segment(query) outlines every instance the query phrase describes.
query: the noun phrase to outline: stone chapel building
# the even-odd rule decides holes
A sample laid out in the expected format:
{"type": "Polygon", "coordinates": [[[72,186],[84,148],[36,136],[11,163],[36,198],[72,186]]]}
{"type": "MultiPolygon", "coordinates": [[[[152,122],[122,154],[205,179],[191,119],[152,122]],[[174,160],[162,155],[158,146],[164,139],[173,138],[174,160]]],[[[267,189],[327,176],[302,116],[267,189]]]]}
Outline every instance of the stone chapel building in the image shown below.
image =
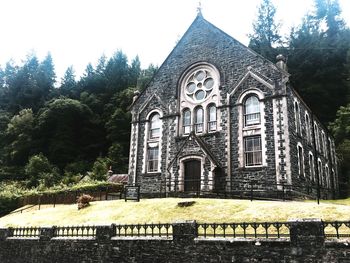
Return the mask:
{"type": "Polygon", "coordinates": [[[210,194],[241,194],[250,190],[270,197],[281,191],[302,195],[315,197],[318,189],[321,197],[326,198],[334,197],[338,191],[338,180],[334,141],[303,100],[289,84],[289,77],[283,56],[278,56],[276,65],[242,44],[203,18],[200,11],[196,18],[145,89],[140,94],[136,94],[131,109],[132,116],[129,164],[129,183],[140,185],[142,195],[147,196],[168,195],[185,193],[210,194]]]}

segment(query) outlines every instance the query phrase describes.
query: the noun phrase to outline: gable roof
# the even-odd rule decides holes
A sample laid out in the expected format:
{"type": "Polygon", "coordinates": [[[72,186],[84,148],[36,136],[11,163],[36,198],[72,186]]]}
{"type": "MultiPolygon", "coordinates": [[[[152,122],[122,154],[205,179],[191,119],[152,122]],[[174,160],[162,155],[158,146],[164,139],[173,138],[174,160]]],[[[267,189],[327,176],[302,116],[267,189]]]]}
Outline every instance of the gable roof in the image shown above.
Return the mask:
{"type": "Polygon", "coordinates": [[[198,28],[204,25],[205,26],[210,30],[218,32],[223,35],[228,39],[232,40],[233,41],[246,50],[254,55],[259,57],[275,69],[281,72],[282,74],[289,75],[288,73],[283,70],[279,68],[272,62],[262,56],[243,44],[217,27],[208,21],[204,18],[201,12],[198,12],[196,17],[184,34],[181,38],[177,43],[173,49],[166,58],[156,72],[153,77],[148,83],[146,86],[140,93],[130,106],[131,109],[135,104],[136,104],[143,93],[147,90],[149,86],[157,75],[167,63],[179,46],[183,44],[184,40],[191,31],[198,27],[198,28]]]}

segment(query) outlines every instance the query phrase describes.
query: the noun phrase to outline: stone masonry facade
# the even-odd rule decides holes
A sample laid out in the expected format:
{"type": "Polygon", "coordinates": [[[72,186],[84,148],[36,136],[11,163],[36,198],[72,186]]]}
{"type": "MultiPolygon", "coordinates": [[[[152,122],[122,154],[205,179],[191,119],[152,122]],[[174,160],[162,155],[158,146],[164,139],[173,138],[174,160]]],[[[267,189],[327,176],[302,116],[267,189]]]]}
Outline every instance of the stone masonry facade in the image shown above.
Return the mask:
{"type": "Polygon", "coordinates": [[[254,186],[254,191],[262,191],[267,195],[277,190],[289,190],[300,196],[331,198],[338,194],[337,164],[333,139],[289,83],[289,75],[281,56],[276,64],[269,61],[248,48],[210,23],[199,13],[184,35],[166,59],[146,88],[134,97],[134,101],[131,107],[132,118],[129,166],[129,184],[140,184],[142,196],[168,195],[185,192],[209,193],[214,192],[231,193],[249,190],[254,186]]]}

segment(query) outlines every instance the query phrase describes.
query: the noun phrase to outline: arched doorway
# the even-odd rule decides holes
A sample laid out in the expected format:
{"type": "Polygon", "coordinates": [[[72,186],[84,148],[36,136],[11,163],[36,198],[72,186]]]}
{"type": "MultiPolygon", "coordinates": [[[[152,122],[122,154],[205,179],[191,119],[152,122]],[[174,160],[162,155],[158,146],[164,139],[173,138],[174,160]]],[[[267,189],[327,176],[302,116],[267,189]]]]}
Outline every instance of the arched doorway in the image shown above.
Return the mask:
{"type": "Polygon", "coordinates": [[[192,159],[184,161],[184,191],[187,192],[199,192],[200,190],[201,180],[200,182],[201,176],[201,161],[199,160],[192,159]]]}

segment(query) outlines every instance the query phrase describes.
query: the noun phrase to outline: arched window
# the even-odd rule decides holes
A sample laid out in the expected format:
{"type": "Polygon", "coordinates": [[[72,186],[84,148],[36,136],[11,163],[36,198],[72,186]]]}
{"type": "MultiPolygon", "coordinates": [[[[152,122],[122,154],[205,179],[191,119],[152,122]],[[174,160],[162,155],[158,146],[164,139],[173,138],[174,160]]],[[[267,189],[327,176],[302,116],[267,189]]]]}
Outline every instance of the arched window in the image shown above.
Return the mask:
{"type": "Polygon", "coordinates": [[[329,187],[331,186],[330,181],[329,168],[327,164],[325,166],[325,175],[324,175],[325,177],[324,182],[325,180],[325,184],[327,188],[331,188],[329,187]]]}
{"type": "Polygon", "coordinates": [[[216,106],[212,104],[213,105],[209,105],[208,110],[208,130],[209,132],[216,131],[217,127],[217,115],[216,106]]]}
{"type": "Polygon", "coordinates": [[[301,131],[300,118],[300,114],[299,105],[297,101],[296,100],[294,104],[295,116],[295,120],[296,130],[297,134],[300,134],[301,136],[301,131]]]}
{"type": "Polygon", "coordinates": [[[316,150],[318,150],[319,152],[320,148],[319,133],[317,124],[315,122],[314,124],[314,133],[316,146],[316,150]]]}
{"type": "Polygon", "coordinates": [[[148,137],[145,143],[145,161],[146,167],[145,172],[150,173],[160,172],[160,150],[162,129],[162,120],[160,119],[161,115],[157,112],[152,112],[154,113],[150,114],[148,120],[149,120],[148,125],[148,137]]]}
{"type": "Polygon", "coordinates": [[[204,112],[202,107],[199,107],[195,109],[195,132],[198,133],[203,133],[204,114],[204,112]]]}
{"type": "Polygon", "coordinates": [[[244,104],[244,122],[245,126],[253,125],[256,124],[260,124],[260,104],[258,98],[255,96],[251,96],[247,98],[244,104]]]}
{"type": "Polygon", "coordinates": [[[157,113],[156,113],[152,115],[150,119],[150,134],[149,138],[152,139],[161,137],[160,136],[160,130],[161,126],[160,115],[157,113]]]}
{"type": "Polygon", "coordinates": [[[307,113],[305,113],[305,126],[306,134],[306,138],[308,142],[311,142],[310,126],[310,122],[309,117],[307,113]]]}
{"type": "Polygon", "coordinates": [[[315,171],[314,158],[312,153],[310,151],[309,154],[309,170],[310,180],[314,182],[315,180],[315,171]]]}
{"type": "Polygon", "coordinates": [[[323,170],[322,163],[320,159],[318,159],[318,176],[320,184],[323,186],[323,170]]]}
{"type": "Polygon", "coordinates": [[[303,176],[305,175],[304,170],[304,158],[303,149],[301,145],[301,144],[298,143],[297,149],[298,153],[298,160],[299,172],[299,176],[303,176]]]}
{"type": "Polygon", "coordinates": [[[185,109],[183,112],[183,134],[189,134],[191,131],[191,113],[189,109],[185,109]]]}

